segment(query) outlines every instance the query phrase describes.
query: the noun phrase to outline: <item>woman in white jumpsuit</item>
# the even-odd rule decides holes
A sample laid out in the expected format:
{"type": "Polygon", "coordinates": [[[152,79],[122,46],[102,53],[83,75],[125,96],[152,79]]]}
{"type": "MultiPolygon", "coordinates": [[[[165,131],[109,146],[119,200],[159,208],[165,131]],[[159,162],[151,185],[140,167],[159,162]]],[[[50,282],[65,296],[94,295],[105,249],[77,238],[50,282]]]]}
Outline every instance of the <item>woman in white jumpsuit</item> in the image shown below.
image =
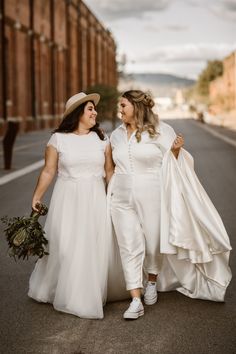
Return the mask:
{"type": "MultiPolygon", "coordinates": [[[[124,314],[124,319],[136,319],[144,314],[144,308],[141,301],[141,291],[143,287],[143,270],[147,275],[148,279],[144,293],[144,302],[148,305],[154,304],[157,300],[157,275],[162,271],[163,261],[163,255],[161,251],[161,213],[162,201],[161,189],[162,181],[163,147],[169,144],[171,153],[177,158],[184,143],[182,136],[176,136],[172,128],[164,123],[159,123],[158,118],[152,111],[154,104],[151,96],[140,91],[133,90],[123,93],[120,102],[120,108],[123,124],[113,132],[110,139],[115,169],[110,188],[111,192],[111,214],[118,243],[127,290],[131,293],[132,301],[128,309],[124,314]]],[[[179,253],[174,251],[169,253],[179,253]]]]}

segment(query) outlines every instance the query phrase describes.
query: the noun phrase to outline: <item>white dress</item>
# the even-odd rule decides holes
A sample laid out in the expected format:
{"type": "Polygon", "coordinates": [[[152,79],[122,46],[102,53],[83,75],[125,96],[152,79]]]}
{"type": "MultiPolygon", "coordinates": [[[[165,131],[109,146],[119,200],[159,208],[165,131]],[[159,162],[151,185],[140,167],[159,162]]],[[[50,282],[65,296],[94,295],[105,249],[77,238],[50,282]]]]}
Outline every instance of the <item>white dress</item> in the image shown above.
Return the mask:
{"type": "Polygon", "coordinates": [[[58,163],[58,176],[55,184],[45,225],[46,236],[49,241],[49,251],[50,255],[38,260],[30,279],[28,295],[38,301],[52,303],[55,309],[85,318],[103,318],[103,305],[106,299],[106,288],[108,264],[107,253],[108,241],[107,243],[106,197],[104,179],[105,148],[108,140],[102,141],[94,131],[81,136],[73,133],[54,133],[47,144],[56,147],[59,156],[58,163]]]}

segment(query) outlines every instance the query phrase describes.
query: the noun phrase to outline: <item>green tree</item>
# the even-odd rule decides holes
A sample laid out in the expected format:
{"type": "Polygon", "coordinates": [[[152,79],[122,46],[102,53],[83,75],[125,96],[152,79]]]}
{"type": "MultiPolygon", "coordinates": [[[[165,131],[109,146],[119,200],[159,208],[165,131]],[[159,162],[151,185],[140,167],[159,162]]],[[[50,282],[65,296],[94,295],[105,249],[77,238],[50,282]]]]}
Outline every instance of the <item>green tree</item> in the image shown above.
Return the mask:
{"type": "Polygon", "coordinates": [[[222,61],[216,60],[212,61],[208,61],[206,68],[202,71],[197,81],[197,90],[200,96],[208,96],[209,94],[209,85],[212,80],[213,80],[217,77],[222,75],[223,71],[223,65],[222,61]]]}
{"type": "Polygon", "coordinates": [[[116,87],[109,86],[107,85],[98,84],[88,88],[86,91],[87,95],[89,93],[97,92],[96,93],[100,94],[101,97],[97,108],[99,120],[102,121],[107,120],[111,120],[113,124],[113,126],[115,125],[115,121],[117,117],[117,110],[118,98],[120,94],[116,87]]]}

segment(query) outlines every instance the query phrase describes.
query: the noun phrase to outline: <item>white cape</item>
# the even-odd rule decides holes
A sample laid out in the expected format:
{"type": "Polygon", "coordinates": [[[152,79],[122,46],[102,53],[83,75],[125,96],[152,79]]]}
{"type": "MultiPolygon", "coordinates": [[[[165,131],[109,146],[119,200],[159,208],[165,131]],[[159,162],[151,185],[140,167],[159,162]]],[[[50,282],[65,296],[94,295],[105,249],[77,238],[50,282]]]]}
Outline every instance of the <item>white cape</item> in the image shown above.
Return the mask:
{"type": "MultiPolygon", "coordinates": [[[[228,264],[231,247],[228,236],[221,219],[218,213],[198,179],[194,171],[193,158],[187,151],[182,148],[177,160],[170,150],[175,136],[171,133],[160,137],[160,141],[163,153],[161,203],[161,252],[163,256],[163,265],[157,281],[159,291],[167,291],[176,290],[192,298],[216,301],[224,301],[226,289],[231,279],[231,272],[228,264]]],[[[125,287],[118,246],[114,232],[109,246],[110,252],[108,286],[108,302],[130,297],[125,287]]],[[[108,212],[109,212],[112,183],[112,179],[108,189],[108,212]]]]}

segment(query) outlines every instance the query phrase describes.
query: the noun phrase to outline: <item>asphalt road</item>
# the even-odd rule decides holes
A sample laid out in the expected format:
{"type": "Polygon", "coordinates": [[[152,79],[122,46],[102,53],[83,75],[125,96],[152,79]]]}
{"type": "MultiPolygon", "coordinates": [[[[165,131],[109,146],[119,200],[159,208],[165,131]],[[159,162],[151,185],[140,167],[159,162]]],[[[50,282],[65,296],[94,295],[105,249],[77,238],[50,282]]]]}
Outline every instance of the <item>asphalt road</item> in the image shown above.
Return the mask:
{"type": "MultiPolygon", "coordinates": [[[[87,320],[55,311],[50,304],[40,304],[27,297],[28,280],[34,265],[34,261],[16,262],[7,256],[7,246],[4,238],[0,236],[0,353],[69,354],[107,353],[126,354],[132,353],[189,354],[203,354],[207,353],[222,354],[236,353],[236,285],[234,277],[228,289],[225,303],[216,303],[208,301],[190,299],[176,292],[159,293],[159,302],[153,306],[145,306],[145,316],[136,321],[127,322],[122,319],[122,314],[128,305],[128,301],[110,303],[105,306],[105,318],[101,320],[87,320]]],[[[236,249],[236,223],[235,219],[236,189],[236,148],[204,131],[199,123],[189,120],[175,120],[168,123],[174,127],[176,131],[185,134],[186,148],[195,157],[195,168],[201,181],[222,217],[231,239],[232,247],[236,249]]],[[[39,171],[35,171],[0,187],[0,215],[23,215],[29,212],[32,194],[39,171]]],[[[42,158],[42,144],[36,144],[33,148],[19,151],[25,164],[35,162],[42,158]]],[[[231,255],[231,267],[234,274],[236,268],[235,251],[231,255]]],[[[34,142],[43,140],[42,136],[35,135],[34,142]]],[[[50,190],[46,198],[47,203],[50,196],[50,190]]]]}

